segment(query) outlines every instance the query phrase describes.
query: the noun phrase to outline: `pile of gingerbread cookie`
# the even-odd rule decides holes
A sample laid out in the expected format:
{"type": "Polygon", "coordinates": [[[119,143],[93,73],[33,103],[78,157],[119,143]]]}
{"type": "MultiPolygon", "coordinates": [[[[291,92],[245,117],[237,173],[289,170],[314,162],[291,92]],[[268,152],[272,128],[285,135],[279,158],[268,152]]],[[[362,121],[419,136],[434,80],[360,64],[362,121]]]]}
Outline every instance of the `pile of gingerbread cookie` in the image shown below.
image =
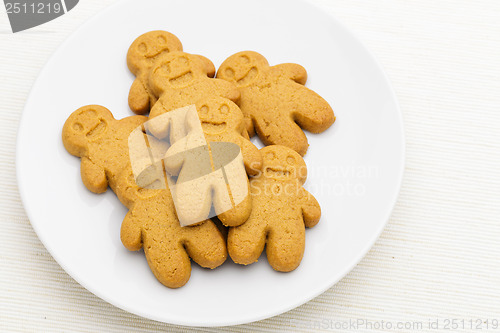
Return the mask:
{"type": "MultiPolygon", "coordinates": [[[[290,63],[270,66],[265,58],[258,53],[250,51],[239,52],[227,58],[217,70],[211,61],[205,57],[184,52],[180,40],[174,35],[165,31],[152,31],[139,36],[131,45],[127,54],[127,65],[136,78],[129,91],[129,106],[136,115],[117,120],[107,108],[97,105],[84,106],[73,112],[65,122],[62,134],[63,143],[69,153],[81,158],[81,177],[84,185],[93,193],[103,193],[110,187],[129,210],[121,226],[121,240],[125,247],[133,252],[143,249],[149,265],[156,278],[167,287],[179,288],[188,282],[191,272],[191,259],[202,267],[214,269],[224,263],[228,254],[235,263],[246,265],[256,262],[265,248],[269,264],[277,271],[288,272],[298,267],[302,259],[305,246],[305,228],[314,226],[320,219],[321,211],[317,200],[302,187],[308,175],[303,157],[309,147],[303,130],[319,134],[335,122],[333,110],[323,98],[304,86],[308,75],[302,66],[290,63]],[[155,118],[188,105],[195,105],[207,143],[228,142],[239,145],[248,181],[248,198],[231,210],[189,226],[182,226],[178,218],[171,192],[168,186],[147,188],[139,185],[132,169],[129,153],[129,137],[133,131],[155,118]],[[255,135],[267,146],[259,150],[249,139],[255,135]]],[[[169,134],[175,125],[153,122],[144,133],[149,148],[167,154],[175,142],[169,134]]]]}

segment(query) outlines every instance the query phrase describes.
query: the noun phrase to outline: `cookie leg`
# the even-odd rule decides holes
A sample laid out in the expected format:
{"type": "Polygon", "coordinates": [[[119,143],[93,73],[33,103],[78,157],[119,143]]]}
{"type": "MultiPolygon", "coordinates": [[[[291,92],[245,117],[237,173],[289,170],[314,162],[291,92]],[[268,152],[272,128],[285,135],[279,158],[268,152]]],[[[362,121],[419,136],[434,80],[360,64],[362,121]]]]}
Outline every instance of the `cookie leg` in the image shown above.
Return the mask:
{"type": "Polygon", "coordinates": [[[184,247],[191,258],[202,267],[213,269],[221,265],[227,259],[227,252],[225,239],[218,228],[210,219],[200,225],[194,226],[183,227],[181,231],[184,239],[184,247]]]}
{"type": "Polygon", "coordinates": [[[160,228],[159,230],[151,230],[144,235],[144,251],[150,268],[155,276],[161,283],[170,288],[179,288],[186,284],[190,277],[191,271],[191,266],[189,257],[181,243],[178,239],[176,235],[166,235],[164,230],[160,228]]]}
{"type": "Polygon", "coordinates": [[[235,263],[246,265],[251,264],[257,261],[263,250],[266,242],[266,223],[263,221],[258,221],[251,218],[241,226],[230,228],[228,235],[228,252],[230,256],[235,263]]]}
{"type": "Polygon", "coordinates": [[[212,197],[211,184],[206,181],[207,177],[202,177],[189,181],[179,183],[180,176],[177,183],[174,188],[171,188],[172,194],[175,204],[177,215],[182,225],[188,225],[200,222],[208,218],[212,204],[212,197]]]}
{"type": "Polygon", "coordinates": [[[255,176],[260,172],[262,165],[262,157],[258,148],[254,144],[244,137],[241,137],[235,142],[240,146],[246,171],[248,175],[255,176]]]}
{"type": "Polygon", "coordinates": [[[294,220],[290,220],[280,221],[283,224],[273,225],[269,231],[266,249],[267,257],[270,264],[276,271],[288,272],[293,270],[299,266],[303,256],[305,245],[305,230],[303,222],[298,219],[294,220]]]}
{"type": "Polygon", "coordinates": [[[252,206],[252,200],[251,195],[247,195],[244,199],[233,208],[218,215],[218,217],[222,223],[226,226],[237,226],[243,224],[248,218],[251,212],[252,206]]]}
{"type": "Polygon", "coordinates": [[[163,139],[167,137],[169,133],[169,129],[170,123],[168,117],[160,117],[168,111],[163,107],[162,101],[158,100],[151,109],[149,117],[149,121],[147,123],[147,131],[157,138],[159,139],[163,139]]]}

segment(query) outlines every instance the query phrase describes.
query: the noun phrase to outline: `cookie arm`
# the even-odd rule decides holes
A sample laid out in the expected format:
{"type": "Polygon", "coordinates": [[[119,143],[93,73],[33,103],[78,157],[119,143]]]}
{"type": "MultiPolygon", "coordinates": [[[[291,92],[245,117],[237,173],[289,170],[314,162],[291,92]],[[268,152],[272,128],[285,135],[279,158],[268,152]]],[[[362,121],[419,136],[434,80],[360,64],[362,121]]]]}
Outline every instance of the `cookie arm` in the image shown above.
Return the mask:
{"type": "Polygon", "coordinates": [[[314,227],[318,223],[321,216],[321,209],[319,204],[315,198],[308,191],[303,188],[300,188],[300,193],[299,198],[302,208],[302,212],[304,223],[306,227],[314,227]]]}
{"type": "Polygon", "coordinates": [[[183,128],[189,132],[184,137],[180,138],[180,134],[182,131],[181,125],[176,129],[171,130],[172,133],[177,133],[178,135],[174,138],[171,133],[171,142],[174,142],[167,151],[165,155],[165,169],[169,174],[174,176],[179,174],[180,170],[188,157],[194,157],[192,149],[199,147],[206,146],[206,140],[202,130],[196,112],[193,119],[193,115],[188,114],[185,119],[187,128],[183,128]]]}
{"type": "Polygon", "coordinates": [[[248,175],[254,176],[258,174],[261,169],[262,165],[262,157],[258,148],[250,141],[244,137],[240,137],[238,141],[238,145],[240,146],[243,159],[246,171],[248,175]]]}
{"type": "Polygon", "coordinates": [[[307,138],[303,131],[292,118],[287,115],[279,115],[270,119],[266,116],[262,116],[254,118],[256,131],[259,137],[265,145],[283,145],[293,149],[301,155],[304,156],[309,146],[307,138]]]}
{"type": "Polygon", "coordinates": [[[106,191],[108,186],[108,181],[104,169],[90,160],[90,159],[86,157],[82,157],[81,162],[81,175],[82,181],[86,188],[95,193],[102,193],[106,191]]]}
{"type": "Polygon", "coordinates": [[[169,133],[169,121],[167,121],[168,118],[153,119],[157,117],[167,112],[167,111],[163,105],[161,97],[154,105],[151,110],[149,120],[147,126],[148,131],[152,133],[155,137],[159,139],[163,139],[167,137],[169,133]]]}
{"type": "Polygon", "coordinates": [[[125,217],[122,223],[121,228],[120,237],[123,244],[128,250],[133,251],[137,251],[141,249],[143,244],[142,243],[142,232],[140,226],[133,213],[130,210],[125,217]]]}
{"type": "Polygon", "coordinates": [[[207,76],[211,78],[213,78],[214,77],[216,73],[216,69],[214,63],[213,65],[212,61],[205,57],[201,55],[193,55],[198,58],[203,65],[204,71],[205,71],[207,76]]]}
{"type": "Polygon", "coordinates": [[[182,153],[186,151],[185,147],[186,143],[185,144],[186,138],[185,138],[178,141],[171,146],[167,151],[164,158],[165,171],[169,174],[173,176],[177,176],[179,174],[182,167],[185,161],[186,154],[182,153]]]}
{"type": "Polygon", "coordinates": [[[335,116],[333,110],[326,100],[321,97],[320,95],[304,86],[295,85],[294,92],[294,102],[292,116],[294,120],[300,127],[313,133],[321,133],[330,127],[335,121],[335,116]]]}
{"type": "Polygon", "coordinates": [[[304,67],[300,65],[292,63],[285,63],[283,64],[279,64],[272,67],[271,70],[277,74],[282,77],[287,77],[292,80],[299,84],[304,85],[307,80],[307,72],[304,67]]]}
{"type": "Polygon", "coordinates": [[[213,86],[214,95],[215,94],[228,99],[238,104],[240,100],[241,95],[239,90],[238,89],[233,83],[219,79],[215,78],[217,79],[209,79],[213,86]]]}
{"type": "Polygon", "coordinates": [[[141,79],[137,77],[132,84],[129,92],[128,99],[128,103],[130,108],[134,113],[139,114],[144,114],[148,112],[150,108],[150,97],[141,79]]]}

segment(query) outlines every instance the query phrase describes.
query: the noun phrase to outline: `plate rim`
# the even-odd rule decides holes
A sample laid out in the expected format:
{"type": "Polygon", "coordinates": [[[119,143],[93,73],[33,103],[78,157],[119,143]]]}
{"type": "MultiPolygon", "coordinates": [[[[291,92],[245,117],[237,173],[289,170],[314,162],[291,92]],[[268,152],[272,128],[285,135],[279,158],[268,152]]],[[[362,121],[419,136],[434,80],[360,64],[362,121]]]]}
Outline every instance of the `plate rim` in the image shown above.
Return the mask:
{"type": "Polygon", "coordinates": [[[337,278],[328,281],[326,287],[321,285],[306,293],[307,297],[303,296],[302,299],[293,303],[289,303],[274,311],[269,311],[266,315],[248,316],[234,320],[227,320],[223,322],[196,322],[195,324],[172,318],[166,319],[144,311],[130,308],[127,304],[118,304],[99,292],[94,290],[92,286],[82,282],[77,274],[69,267],[61,261],[58,255],[39,231],[39,225],[31,223],[33,215],[26,200],[25,187],[20,170],[20,144],[23,125],[25,121],[27,105],[38,85],[40,78],[47,70],[49,64],[53,62],[55,55],[84,27],[111,11],[116,7],[123,6],[132,0],[115,2],[107,6],[87,19],[67,36],[55,49],[45,62],[36,77],[27,96],[19,122],[17,132],[15,166],[17,184],[22,204],[30,223],[38,238],[59,266],[74,280],[92,294],[110,304],[129,313],[151,320],[168,324],[190,327],[218,327],[231,326],[250,323],[274,317],[296,308],[312,300],[335,285],[357,266],[375,244],[386,227],[399,198],[405,173],[406,155],[406,143],[403,116],[395,91],[387,74],[377,58],[365,45],[355,32],[350,29],[332,14],[317,4],[304,0],[292,0],[310,6],[322,12],[349,36],[368,56],[373,62],[374,66],[381,75],[390,92],[390,96],[395,108],[400,132],[401,159],[398,163],[397,191],[395,191],[385,214],[384,222],[365,245],[359,255],[352,260],[352,264],[342,271],[337,278]]]}

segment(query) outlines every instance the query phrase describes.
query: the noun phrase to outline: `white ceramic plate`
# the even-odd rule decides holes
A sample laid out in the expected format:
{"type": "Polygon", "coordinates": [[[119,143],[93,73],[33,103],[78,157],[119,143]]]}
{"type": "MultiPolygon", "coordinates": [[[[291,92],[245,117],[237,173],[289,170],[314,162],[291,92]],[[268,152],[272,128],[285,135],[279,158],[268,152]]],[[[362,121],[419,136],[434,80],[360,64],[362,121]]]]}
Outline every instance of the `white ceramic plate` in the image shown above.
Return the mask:
{"type": "Polygon", "coordinates": [[[334,19],[314,6],[300,1],[237,1],[229,0],[203,1],[126,0],[115,4],[86,23],[61,45],[41,72],[27,101],[19,130],[17,153],[17,174],[22,199],[34,229],[50,253],[71,276],[87,289],[111,304],[141,316],[160,321],[184,325],[211,326],[240,324],[267,318],[301,305],[328,289],[352,269],[373,245],[389,217],[399,191],[404,166],[404,144],[401,116],[394,94],[386,77],[374,59],[355,37],[334,19]],[[66,152],[61,141],[61,130],[64,122],[72,111],[86,104],[106,105],[118,119],[132,114],[127,105],[128,90],[134,78],[126,66],[125,55],[130,44],[140,34],[153,29],[163,29],[174,33],[180,38],[187,52],[203,54],[213,60],[217,67],[229,55],[242,50],[255,50],[266,56],[270,63],[296,62],[307,68],[309,75],[308,86],[328,100],[336,112],[337,122],[322,135],[308,135],[310,147],[305,159],[310,173],[306,186],[320,202],[323,212],[321,223],[306,232],[306,250],[300,267],[291,273],[279,273],[272,270],[264,256],[255,264],[245,267],[236,265],[229,259],[223,266],[211,271],[194,264],[190,282],[180,289],[172,290],[160,284],[150,271],[142,252],[132,253],[123,248],[119,238],[120,224],[126,212],[111,191],[96,196],[85,189],[80,179],[79,160],[66,152]]]}

